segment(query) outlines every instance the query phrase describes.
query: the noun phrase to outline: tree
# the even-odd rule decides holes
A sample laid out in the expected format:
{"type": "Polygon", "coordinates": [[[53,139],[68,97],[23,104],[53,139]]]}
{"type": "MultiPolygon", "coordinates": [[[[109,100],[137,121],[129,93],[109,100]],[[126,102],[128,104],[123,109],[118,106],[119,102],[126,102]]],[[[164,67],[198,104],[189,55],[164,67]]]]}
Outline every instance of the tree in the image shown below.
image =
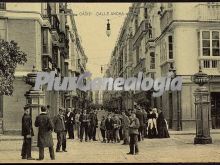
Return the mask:
{"type": "Polygon", "coordinates": [[[12,95],[13,93],[13,82],[15,78],[14,73],[15,75],[15,70],[18,64],[20,64],[24,65],[27,61],[26,54],[19,49],[21,48],[18,47],[16,42],[12,41],[8,42],[4,40],[0,39],[0,94],[3,95],[12,95]]]}

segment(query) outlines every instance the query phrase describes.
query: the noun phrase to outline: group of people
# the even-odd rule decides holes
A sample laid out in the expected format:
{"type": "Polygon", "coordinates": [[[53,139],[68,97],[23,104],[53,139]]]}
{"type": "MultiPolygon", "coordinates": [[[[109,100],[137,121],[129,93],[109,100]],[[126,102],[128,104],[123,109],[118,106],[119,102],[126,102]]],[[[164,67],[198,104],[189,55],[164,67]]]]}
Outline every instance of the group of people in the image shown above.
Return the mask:
{"type": "MultiPolygon", "coordinates": [[[[121,140],[123,140],[123,145],[130,145],[130,152],[127,154],[138,154],[139,150],[138,145],[138,141],[144,140],[144,137],[153,138],[169,138],[168,128],[167,123],[161,110],[155,108],[151,108],[147,111],[142,107],[138,105],[135,105],[133,110],[127,111],[123,111],[120,113],[113,113],[111,112],[106,115],[102,116],[99,127],[103,139],[102,142],[107,143],[120,143],[121,140]]],[[[52,120],[48,114],[49,106],[44,108],[44,105],[41,109],[41,113],[37,116],[34,124],[38,129],[38,136],[37,145],[39,148],[39,160],[44,160],[44,148],[48,146],[51,160],[55,159],[54,149],[53,147],[54,145],[52,135],[53,130],[57,135],[57,139],[56,152],[67,152],[66,147],[66,137],[68,133],[69,139],[74,139],[74,129],[76,129],[78,139],[82,142],[85,136],[85,142],[92,140],[96,142],[96,130],[98,127],[98,122],[97,111],[94,109],[89,109],[89,113],[86,109],[79,111],[74,111],[73,112],[71,108],[67,108],[67,110],[60,108],[58,114],[52,120]]],[[[32,136],[34,136],[34,133],[32,125],[32,120],[30,114],[30,110],[28,107],[24,107],[24,114],[22,120],[22,136],[24,136],[23,144],[21,153],[22,159],[33,160],[31,156],[31,146],[32,136]]]]}
{"type": "MultiPolygon", "coordinates": [[[[98,126],[97,112],[93,109],[91,109],[89,115],[84,109],[81,114],[78,110],[73,112],[71,108],[67,108],[67,110],[60,108],[58,114],[52,120],[48,114],[49,106],[46,107],[42,106],[41,109],[41,113],[36,118],[34,125],[38,128],[38,132],[37,147],[39,147],[39,160],[44,160],[44,148],[48,146],[51,160],[55,159],[54,149],[53,147],[54,145],[52,135],[53,130],[57,135],[57,139],[56,152],[67,152],[66,147],[66,137],[68,133],[69,139],[75,139],[74,132],[74,128],[76,129],[78,138],[82,141],[85,132],[85,141],[90,140],[96,141],[96,129],[98,126]]],[[[34,133],[32,125],[32,119],[30,115],[30,110],[28,107],[24,107],[24,114],[22,118],[22,136],[24,136],[23,144],[21,153],[22,159],[34,160],[31,155],[31,146],[32,136],[34,136],[34,133]]]]}
{"type": "Polygon", "coordinates": [[[144,137],[153,138],[169,138],[168,127],[167,123],[161,110],[162,109],[151,108],[147,111],[142,107],[138,105],[135,105],[133,110],[127,111],[122,111],[121,114],[115,113],[110,113],[106,115],[108,116],[102,116],[102,119],[100,125],[100,130],[102,135],[103,141],[101,142],[107,143],[111,142],[113,143],[120,142],[120,140],[124,140],[123,141],[122,145],[130,145],[130,152],[127,154],[138,154],[139,151],[137,142],[145,139],[144,138],[144,137]]]}

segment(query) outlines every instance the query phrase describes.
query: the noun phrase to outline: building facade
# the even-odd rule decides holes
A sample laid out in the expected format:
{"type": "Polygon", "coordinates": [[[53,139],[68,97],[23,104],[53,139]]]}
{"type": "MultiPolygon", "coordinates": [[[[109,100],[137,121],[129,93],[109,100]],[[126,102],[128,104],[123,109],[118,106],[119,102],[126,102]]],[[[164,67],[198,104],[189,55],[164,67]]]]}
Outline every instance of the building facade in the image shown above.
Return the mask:
{"type": "MultiPolygon", "coordinates": [[[[4,133],[13,133],[20,132],[21,128],[21,120],[23,113],[23,108],[26,104],[26,99],[24,95],[31,87],[25,83],[25,76],[32,71],[33,65],[37,71],[47,71],[45,72],[55,71],[57,76],[61,78],[74,74],[83,72],[79,68],[85,67],[87,58],[81,49],[81,56],[77,55],[78,48],[82,49],[81,43],[79,42],[77,30],[71,10],[68,8],[67,3],[6,3],[0,2],[0,38],[9,41],[14,40],[27,55],[27,64],[17,66],[15,76],[13,96],[0,96],[0,114],[1,124],[0,131],[4,133]],[[76,62],[82,59],[82,62],[76,62]]],[[[44,99],[44,104],[50,106],[50,116],[56,115],[59,107],[72,107],[75,103],[77,99],[71,105],[68,101],[70,96],[79,98],[82,97],[81,92],[75,93],[69,93],[54,91],[46,91],[46,87],[43,85],[44,99]]]]}
{"type": "MultiPolygon", "coordinates": [[[[176,130],[185,130],[195,128],[195,117],[194,92],[197,86],[192,81],[192,76],[199,71],[200,66],[203,72],[209,74],[210,80],[207,86],[210,92],[211,108],[209,116],[212,128],[219,128],[219,90],[219,78],[220,74],[219,69],[219,62],[220,58],[219,49],[219,39],[220,19],[219,15],[220,9],[220,5],[218,2],[212,3],[206,3],[133,3],[131,7],[122,29],[119,35],[119,39],[116,44],[115,50],[121,50],[117,48],[124,47],[129,40],[128,38],[123,40],[122,37],[128,35],[130,30],[131,37],[130,54],[132,58],[131,65],[131,75],[136,77],[138,72],[142,71],[145,77],[159,78],[167,75],[167,73],[172,71],[175,76],[181,76],[183,79],[182,90],[173,92],[169,91],[165,91],[161,97],[152,97],[152,91],[136,91],[132,93],[131,105],[135,102],[144,106],[148,109],[148,107],[157,107],[162,109],[169,124],[169,128],[176,130]],[[119,42],[122,40],[126,42],[119,42]]],[[[120,69],[121,65],[120,60],[116,61],[111,61],[112,65],[108,68],[113,71],[110,76],[116,71],[116,77],[123,76],[119,70],[126,70],[126,66],[129,65],[129,47],[126,51],[120,52],[112,55],[112,59],[119,58],[123,53],[123,69],[120,69]],[[111,66],[117,67],[117,69],[112,68],[111,66]]],[[[110,101],[115,98],[109,98],[110,101]]],[[[122,105],[124,104],[122,100],[122,105]]]]}

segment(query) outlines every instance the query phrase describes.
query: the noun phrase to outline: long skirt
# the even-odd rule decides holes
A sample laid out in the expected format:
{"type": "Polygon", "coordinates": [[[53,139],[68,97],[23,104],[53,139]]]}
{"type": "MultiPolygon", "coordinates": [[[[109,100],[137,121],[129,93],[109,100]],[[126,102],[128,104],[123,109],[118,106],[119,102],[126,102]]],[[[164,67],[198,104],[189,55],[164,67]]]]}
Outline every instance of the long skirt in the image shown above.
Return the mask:
{"type": "Polygon", "coordinates": [[[162,126],[164,127],[158,127],[158,138],[169,138],[169,136],[170,138],[169,133],[166,126],[162,126]]]}

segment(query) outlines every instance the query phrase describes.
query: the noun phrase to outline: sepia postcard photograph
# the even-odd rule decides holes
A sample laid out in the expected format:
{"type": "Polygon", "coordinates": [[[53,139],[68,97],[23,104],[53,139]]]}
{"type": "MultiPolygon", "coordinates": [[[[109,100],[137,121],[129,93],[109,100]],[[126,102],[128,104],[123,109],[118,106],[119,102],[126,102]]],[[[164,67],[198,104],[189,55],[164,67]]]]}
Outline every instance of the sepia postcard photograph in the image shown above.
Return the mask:
{"type": "Polygon", "coordinates": [[[0,163],[167,163],[220,163],[220,2],[172,2],[136,1],[121,2],[111,1],[90,2],[70,1],[8,2],[0,1],[0,163]]]}

